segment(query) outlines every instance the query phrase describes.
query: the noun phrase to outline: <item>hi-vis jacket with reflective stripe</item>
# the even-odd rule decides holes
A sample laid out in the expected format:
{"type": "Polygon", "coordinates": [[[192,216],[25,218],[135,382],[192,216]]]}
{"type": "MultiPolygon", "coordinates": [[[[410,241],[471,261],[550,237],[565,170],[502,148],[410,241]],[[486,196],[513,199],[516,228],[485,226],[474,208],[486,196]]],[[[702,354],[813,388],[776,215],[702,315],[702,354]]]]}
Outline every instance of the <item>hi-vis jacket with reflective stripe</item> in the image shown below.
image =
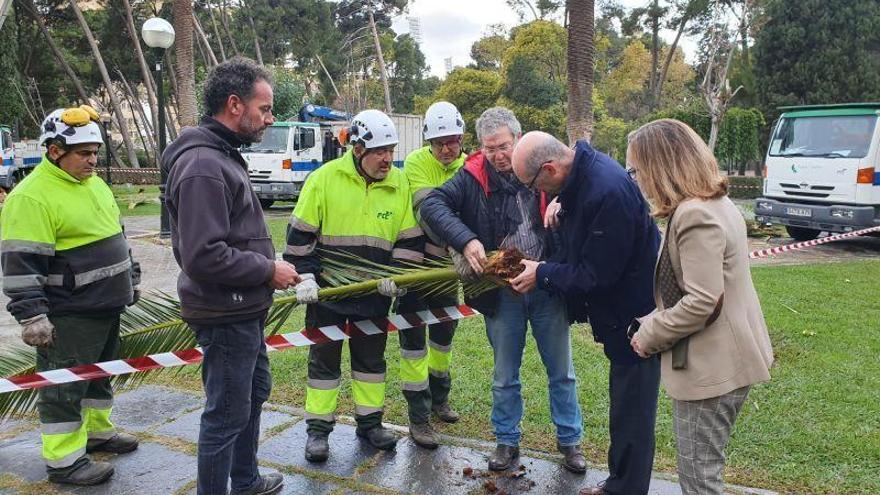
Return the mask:
{"type": "Polygon", "coordinates": [[[43,157],[43,161],[7,197],[0,216],[2,243],[3,292],[11,299],[6,308],[18,321],[41,314],[93,313],[120,311],[132,301],[133,289],[140,277],[140,266],[132,261],[129,247],[120,223],[120,213],[110,188],[98,177],[94,176],[82,181],[77,180],[43,157]]]}
{"type": "MultiPolygon", "coordinates": [[[[320,249],[328,252],[345,251],[374,262],[389,264],[394,260],[421,261],[423,257],[424,237],[414,218],[408,183],[403,173],[393,166],[385,179],[368,185],[355,166],[353,153],[350,149],[346,154],[325,164],[309,175],[300,194],[290,222],[284,259],[294,264],[298,272],[321,274],[320,256],[327,256],[315,250],[320,249]]],[[[339,314],[365,316],[374,316],[388,312],[389,298],[373,295],[331,303],[320,303],[326,308],[339,314]]]]}
{"type": "Polygon", "coordinates": [[[403,170],[409,182],[415,216],[420,226],[428,238],[425,247],[425,252],[432,255],[442,257],[447,255],[443,242],[432,233],[429,228],[421,219],[419,213],[419,207],[422,201],[436,188],[441,186],[459,171],[464,166],[466,155],[464,154],[446,167],[433,156],[430,145],[418,149],[412,152],[406,157],[403,170]]]}

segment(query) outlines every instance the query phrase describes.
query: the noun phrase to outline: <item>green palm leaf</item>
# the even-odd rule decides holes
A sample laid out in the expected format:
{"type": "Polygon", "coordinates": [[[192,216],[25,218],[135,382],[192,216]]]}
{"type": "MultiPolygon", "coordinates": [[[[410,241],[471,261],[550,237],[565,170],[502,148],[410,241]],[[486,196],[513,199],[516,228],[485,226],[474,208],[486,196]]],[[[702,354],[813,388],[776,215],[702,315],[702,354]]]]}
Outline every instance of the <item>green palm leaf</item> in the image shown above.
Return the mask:
{"type": "MultiPolygon", "coordinates": [[[[419,292],[422,296],[457,293],[459,283],[457,274],[450,259],[428,260],[420,264],[410,263],[399,266],[389,266],[369,261],[349,253],[334,252],[332,256],[325,254],[322,258],[322,278],[324,287],[319,292],[319,299],[323,301],[338,300],[375,293],[380,279],[391,278],[400,287],[419,292]]],[[[179,301],[171,295],[160,292],[153,292],[141,298],[138,303],[122,314],[120,325],[120,358],[125,359],[192,348],[197,345],[193,333],[181,318],[179,301]]],[[[35,373],[35,350],[16,343],[0,352],[0,378],[35,373]]],[[[266,335],[273,335],[279,332],[297,305],[295,292],[291,290],[277,293],[267,316],[266,335]]],[[[37,395],[36,389],[0,394],[0,419],[27,414],[33,409],[37,395]]],[[[488,277],[473,283],[463,284],[463,292],[470,297],[495,288],[502,282],[488,277]]],[[[147,376],[147,372],[112,377],[114,388],[138,386],[147,376]]]]}

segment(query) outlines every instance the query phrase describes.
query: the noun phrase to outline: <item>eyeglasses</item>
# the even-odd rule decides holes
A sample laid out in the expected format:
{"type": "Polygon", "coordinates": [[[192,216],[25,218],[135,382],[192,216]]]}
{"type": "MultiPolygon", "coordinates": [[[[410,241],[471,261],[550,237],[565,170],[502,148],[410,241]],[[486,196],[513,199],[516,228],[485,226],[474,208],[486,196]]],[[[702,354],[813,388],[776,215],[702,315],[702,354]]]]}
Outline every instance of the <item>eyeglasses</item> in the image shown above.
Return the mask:
{"type": "Polygon", "coordinates": [[[454,139],[449,139],[442,141],[438,140],[434,140],[430,143],[433,148],[441,152],[444,148],[451,150],[461,145],[461,138],[456,138],[454,139]]]}
{"type": "Polygon", "coordinates": [[[513,147],[512,143],[509,142],[494,148],[486,147],[482,147],[485,154],[490,155],[494,155],[500,153],[511,151],[513,147]]]}
{"type": "Polygon", "coordinates": [[[628,174],[631,179],[636,180],[637,173],[637,169],[634,168],[630,166],[625,169],[626,173],[628,174]]]}
{"type": "Polygon", "coordinates": [[[533,187],[537,179],[541,174],[541,173],[544,169],[543,168],[544,165],[550,162],[545,162],[543,163],[542,163],[537,172],[527,186],[529,189],[533,189],[535,187],[533,187]]]}

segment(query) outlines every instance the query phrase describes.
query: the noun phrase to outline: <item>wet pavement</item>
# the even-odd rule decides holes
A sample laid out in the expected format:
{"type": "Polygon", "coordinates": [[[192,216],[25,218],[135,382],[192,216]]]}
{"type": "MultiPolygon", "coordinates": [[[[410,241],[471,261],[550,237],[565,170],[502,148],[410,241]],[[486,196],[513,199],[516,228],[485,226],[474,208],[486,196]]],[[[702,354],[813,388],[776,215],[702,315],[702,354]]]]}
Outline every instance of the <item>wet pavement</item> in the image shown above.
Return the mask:
{"type": "MultiPolygon", "coordinates": [[[[583,475],[575,475],[561,468],[558,455],[524,450],[514,469],[500,473],[488,472],[486,466],[493,444],[464,438],[445,437],[442,447],[432,451],[419,448],[407,437],[405,428],[388,425],[401,436],[395,451],[378,451],[356,438],[350,418],[341,418],[330,438],[331,456],[327,463],[314,464],[304,460],[305,422],[299,409],[267,404],[262,415],[259,460],[263,472],[280,471],[285,477],[284,494],[359,494],[363,493],[452,495],[497,494],[576,494],[580,488],[596,484],[608,475],[597,465],[583,475]]],[[[99,457],[114,464],[116,472],[109,482],[97,487],[70,487],[46,483],[37,424],[29,421],[13,421],[0,424],[0,494],[73,493],[88,495],[119,494],[144,495],[195,494],[196,441],[203,398],[199,395],[159,386],[148,385],[119,395],[114,408],[113,418],[118,428],[141,437],[140,449],[130,454],[99,457]]],[[[680,495],[678,484],[669,475],[659,475],[651,482],[650,495],[680,495]]],[[[772,494],[766,491],[731,487],[729,493],[772,494]]]]}

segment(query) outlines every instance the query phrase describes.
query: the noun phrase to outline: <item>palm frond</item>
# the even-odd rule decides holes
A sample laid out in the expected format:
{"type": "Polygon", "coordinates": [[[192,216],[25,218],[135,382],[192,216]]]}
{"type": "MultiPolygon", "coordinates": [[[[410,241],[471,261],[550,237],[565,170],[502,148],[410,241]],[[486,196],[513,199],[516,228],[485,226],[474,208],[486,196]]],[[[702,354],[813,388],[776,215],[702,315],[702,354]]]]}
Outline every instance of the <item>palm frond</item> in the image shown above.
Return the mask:
{"type": "MultiPolygon", "coordinates": [[[[325,287],[319,291],[319,299],[323,301],[337,300],[376,293],[379,280],[390,277],[398,285],[426,296],[458,293],[459,280],[451,259],[425,260],[422,264],[407,263],[397,266],[382,265],[345,252],[335,252],[322,258],[322,277],[325,287]]],[[[120,324],[120,359],[126,359],[187,349],[197,346],[194,334],[181,318],[179,301],[168,293],[152,292],[143,296],[138,303],[122,314],[120,324]]],[[[35,351],[31,348],[16,343],[0,352],[0,378],[35,373],[35,351]]],[[[298,304],[294,290],[277,293],[267,316],[266,333],[272,335],[278,333],[298,304]]],[[[31,389],[24,391],[0,394],[0,419],[25,414],[33,410],[38,391],[31,389]]],[[[462,284],[464,295],[473,296],[498,287],[502,281],[485,277],[477,282],[462,284]]],[[[147,372],[112,377],[114,388],[136,388],[147,376],[147,372]]]]}
{"type": "MultiPolygon", "coordinates": [[[[0,377],[6,377],[31,374],[35,372],[36,353],[34,349],[19,343],[12,343],[4,347],[0,356],[0,377]]],[[[2,394],[0,394],[0,420],[4,419],[9,416],[8,412],[19,411],[25,412],[29,411],[34,407],[37,395],[33,389],[2,394]]]]}

